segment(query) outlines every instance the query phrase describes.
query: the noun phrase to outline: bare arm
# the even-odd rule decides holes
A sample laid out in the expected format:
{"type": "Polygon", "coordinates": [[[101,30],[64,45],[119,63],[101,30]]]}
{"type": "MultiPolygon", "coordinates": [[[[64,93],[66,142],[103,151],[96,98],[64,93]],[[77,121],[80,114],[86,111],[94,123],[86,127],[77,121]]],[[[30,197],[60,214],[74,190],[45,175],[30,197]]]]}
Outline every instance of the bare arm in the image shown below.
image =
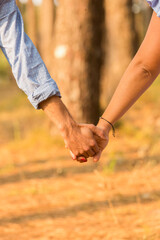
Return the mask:
{"type": "MultiPolygon", "coordinates": [[[[79,160],[85,161],[85,158],[91,157],[98,153],[99,149],[93,135],[91,130],[86,126],[80,125],[76,123],[65,106],[62,101],[59,97],[54,96],[40,103],[40,106],[51,120],[56,125],[64,139],[66,146],[71,150],[75,157],[75,158],[79,156],[84,156],[79,160]]],[[[101,134],[101,132],[99,129],[99,134],[101,134]]]]}
{"type": "MultiPolygon", "coordinates": [[[[103,114],[104,119],[105,118],[113,124],[123,116],[126,112],[136,101],[146,90],[153,82],[158,75],[160,71],[160,18],[157,17],[156,13],[153,14],[146,36],[139,49],[129,66],[125,72],[111,100],[108,106],[103,114]]],[[[99,120],[98,126],[102,128],[106,131],[110,130],[110,125],[103,120],[99,120]]]]}
{"type": "MultiPolygon", "coordinates": [[[[144,40],[141,45],[137,53],[133,59],[122,77],[118,86],[108,106],[102,116],[106,119],[113,124],[123,116],[127,111],[146,90],[153,82],[158,75],[160,71],[160,19],[154,11],[146,36],[144,40]]],[[[111,125],[101,119],[97,125],[103,132],[106,138],[102,139],[96,139],[99,146],[101,150],[94,158],[94,160],[99,160],[101,153],[108,143],[108,138],[109,132],[111,128],[111,125]]],[[[92,131],[94,132],[96,137],[98,134],[97,130],[95,127],[91,126],[92,131]]]]}
{"type": "MultiPolygon", "coordinates": [[[[118,86],[108,106],[102,116],[106,119],[113,124],[123,116],[127,111],[137,100],[148,88],[153,82],[158,75],[160,71],[160,19],[154,11],[146,36],[144,40],[141,45],[137,53],[133,59],[122,77],[118,86]]],[[[111,125],[101,119],[98,124],[98,128],[94,127],[93,125],[88,127],[95,133],[95,137],[99,147],[100,151],[94,157],[95,161],[99,160],[101,154],[103,150],[107,145],[109,140],[108,135],[111,128],[111,125]],[[98,138],[98,129],[101,129],[105,137],[103,138],[98,138]]]]}

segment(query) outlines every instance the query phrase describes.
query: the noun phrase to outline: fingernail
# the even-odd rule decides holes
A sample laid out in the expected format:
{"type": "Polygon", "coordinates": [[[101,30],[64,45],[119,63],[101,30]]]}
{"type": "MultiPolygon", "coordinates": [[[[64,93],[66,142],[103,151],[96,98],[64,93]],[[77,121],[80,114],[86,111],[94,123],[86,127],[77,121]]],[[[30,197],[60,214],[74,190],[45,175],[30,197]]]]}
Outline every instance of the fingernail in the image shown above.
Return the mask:
{"type": "Polygon", "coordinates": [[[81,158],[81,161],[87,162],[87,159],[83,158],[81,158]]]}

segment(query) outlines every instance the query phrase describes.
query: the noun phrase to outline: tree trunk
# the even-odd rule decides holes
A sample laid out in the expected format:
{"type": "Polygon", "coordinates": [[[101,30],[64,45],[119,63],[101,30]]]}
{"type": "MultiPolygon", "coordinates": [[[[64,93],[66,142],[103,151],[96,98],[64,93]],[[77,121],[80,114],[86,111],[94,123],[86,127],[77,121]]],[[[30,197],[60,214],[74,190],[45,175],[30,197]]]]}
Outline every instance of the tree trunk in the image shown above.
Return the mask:
{"type": "Polygon", "coordinates": [[[40,50],[42,57],[46,64],[48,69],[51,70],[53,58],[53,35],[54,17],[54,5],[53,0],[43,0],[40,9],[40,50]]]}
{"type": "Polygon", "coordinates": [[[27,5],[27,31],[28,36],[29,36],[35,45],[37,45],[36,28],[36,19],[35,8],[33,4],[32,0],[28,0],[27,5]]]}
{"type": "Polygon", "coordinates": [[[82,1],[74,0],[61,0],[57,11],[55,35],[55,48],[54,52],[55,58],[54,73],[60,87],[63,99],[71,112],[77,120],[96,123],[98,119],[100,110],[99,105],[101,70],[104,56],[103,45],[103,41],[105,18],[104,4],[103,0],[80,0],[82,1]]]}
{"type": "Polygon", "coordinates": [[[106,0],[106,12],[107,12],[106,16],[107,34],[107,54],[106,65],[105,78],[103,86],[103,99],[109,101],[118,83],[134,54],[136,49],[135,44],[136,36],[134,26],[134,17],[132,11],[132,0],[123,0],[110,1],[106,0]]]}

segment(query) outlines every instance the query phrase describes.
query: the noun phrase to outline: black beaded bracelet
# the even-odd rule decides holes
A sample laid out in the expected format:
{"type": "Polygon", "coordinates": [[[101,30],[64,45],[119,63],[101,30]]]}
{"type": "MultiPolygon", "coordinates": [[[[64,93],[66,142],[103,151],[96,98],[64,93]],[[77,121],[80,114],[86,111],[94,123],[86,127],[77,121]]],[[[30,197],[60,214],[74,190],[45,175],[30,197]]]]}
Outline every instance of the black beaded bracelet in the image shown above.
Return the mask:
{"type": "Polygon", "coordinates": [[[113,133],[114,138],[115,136],[115,129],[112,123],[105,119],[106,118],[101,117],[99,118],[105,121],[111,125],[113,133]]]}

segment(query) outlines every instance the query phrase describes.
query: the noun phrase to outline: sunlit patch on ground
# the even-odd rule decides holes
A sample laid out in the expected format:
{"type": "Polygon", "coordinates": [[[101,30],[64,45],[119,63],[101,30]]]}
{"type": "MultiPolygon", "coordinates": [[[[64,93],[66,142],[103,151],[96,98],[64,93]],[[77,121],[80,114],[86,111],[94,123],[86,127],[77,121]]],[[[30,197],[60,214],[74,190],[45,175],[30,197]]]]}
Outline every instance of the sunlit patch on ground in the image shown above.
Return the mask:
{"type": "Polygon", "coordinates": [[[101,161],[96,165],[90,160],[85,166],[72,161],[58,132],[53,127],[51,136],[50,124],[41,111],[36,112],[27,101],[25,96],[13,84],[4,86],[0,100],[0,129],[1,133],[0,148],[0,239],[7,240],[26,240],[30,239],[47,240],[59,240],[63,239],[70,240],[145,240],[160,240],[160,164],[159,144],[160,130],[159,97],[158,82],[153,86],[149,92],[145,95],[140,100],[121,122],[116,132],[116,140],[111,136],[110,144],[103,154],[101,161]]]}

